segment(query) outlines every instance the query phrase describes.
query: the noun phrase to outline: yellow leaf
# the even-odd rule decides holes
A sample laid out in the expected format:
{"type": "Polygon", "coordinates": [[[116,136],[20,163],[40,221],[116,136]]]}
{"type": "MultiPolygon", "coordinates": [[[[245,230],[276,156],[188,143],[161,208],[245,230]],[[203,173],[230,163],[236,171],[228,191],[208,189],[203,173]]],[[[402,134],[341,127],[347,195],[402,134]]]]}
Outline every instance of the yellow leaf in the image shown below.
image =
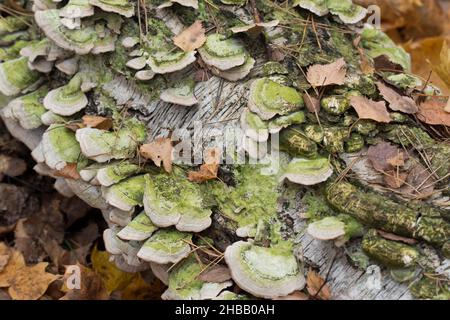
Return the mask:
{"type": "Polygon", "coordinates": [[[436,67],[436,71],[440,77],[446,84],[449,89],[450,87],[450,53],[449,42],[446,41],[443,46],[440,55],[440,62],[436,67]]]}
{"type": "Polygon", "coordinates": [[[161,300],[161,295],[165,290],[167,288],[160,280],[155,277],[148,283],[144,280],[139,273],[130,284],[123,290],[122,295],[123,300],[161,300]]]}
{"type": "Polygon", "coordinates": [[[123,289],[130,284],[132,280],[137,276],[132,273],[127,273],[117,268],[114,263],[109,261],[110,257],[109,253],[105,251],[99,251],[95,246],[91,254],[92,266],[95,272],[100,275],[103,280],[106,289],[109,294],[114,291],[123,289]]]}
{"type": "Polygon", "coordinates": [[[443,79],[439,76],[436,66],[440,65],[441,59],[441,52],[446,38],[442,37],[431,37],[415,42],[405,44],[404,47],[411,55],[412,61],[413,73],[421,77],[425,83],[431,72],[430,82],[442,89],[444,95],[449,95],[450,91],[443,79]]]}

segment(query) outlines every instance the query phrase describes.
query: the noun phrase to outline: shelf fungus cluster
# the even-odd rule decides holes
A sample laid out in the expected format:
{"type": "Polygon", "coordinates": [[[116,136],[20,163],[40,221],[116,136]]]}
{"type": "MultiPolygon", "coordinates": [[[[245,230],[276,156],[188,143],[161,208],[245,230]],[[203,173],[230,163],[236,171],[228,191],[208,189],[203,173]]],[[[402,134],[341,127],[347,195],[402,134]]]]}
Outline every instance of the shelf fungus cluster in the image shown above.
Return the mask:
{"type": "MultiPolygon", "coordinates": [[[[365,269],[370,263],[380,265],[397,284],[383,285],[380,290],[407,285],[417,298],[449,299],[449,273],[444,267],[450,258],[450,216],[448,116],[440,89],[410,73],[410,56],[381,31],[365,23],[366,9],[348,0],[243,1],[239,0],[142,1],[126,0],[22,0],[24,16],[0,14],[0,68],[1,116],[11,133],[29,147],[36,162],[35,171],[55,178],[55,188],[65,196],[77,196],[102,212],[108,226],[103,235],[105,247],[118,267],[128,272],[151,272],[167,286],[163,299],[211,299],[288,298],[305,289],[308,269],[324,265],[328,253],[319,241],[332,241],[352,261],[365,260],[352,267],[365,269]],[[238,131],[237,148],[226,148],[227,154],[219,159],[190,162],[198,154],[178,159],[180,148],[224,151],[219,136],[228,130],[211,129],[207,126],[225,124],[238,131]],[[303,243],[319,243],[321,262],[315,261],[310,250],[302,250],[303,243]],[[204,126],[203,132],[195,132],[199,122],[204,126]],[[180,139],[192,133],[195,141],[180,139]],[[432,117],[429,110],[441,115],[432,117]]],[[[335,275],[329,284],[335,298],[348,297],[349,286],[338,283],[348,275],[335,275]]],[[[352,270],[340,259],[336,270],[352,270]]]]}

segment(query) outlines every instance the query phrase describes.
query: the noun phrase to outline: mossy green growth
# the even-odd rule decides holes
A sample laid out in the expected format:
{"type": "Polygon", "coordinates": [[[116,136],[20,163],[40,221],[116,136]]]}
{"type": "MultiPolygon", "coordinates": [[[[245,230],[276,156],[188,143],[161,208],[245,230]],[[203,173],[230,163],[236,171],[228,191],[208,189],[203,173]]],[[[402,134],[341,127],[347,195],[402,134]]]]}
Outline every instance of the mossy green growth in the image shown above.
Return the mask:
{"type": "Polygon", "coordinates": [[[448,284],[440,283],[434,279],[424,276],[420,280],[416,281],[410,286],[410,290],[413,295],[418,298],[424,299],[441,300],[450,300],[450,289],[448,286],[448,284]]]}
{"type": "Polygon", "coordinates": [[[364,139],[362,135],[356,133],[352,133],[349,138],[345,141],[345,151],[349,153],[354,153],[360,151],[364,147],[365,143],[364,139]]]}
{"type": "Polygon", "coordinates": [[[0,60],[5,61],[15,59],[19,57],[21,49],[29,45],[29,41],[22,40],[18,40],[17,42],[16,40],[12,46],[4,47],[0,48],[0,60]]]}
{"type": "Polygon", "coordinates": [[[77,163],[80,159],[81,152],[79,144],[75,137],[74,132],[67,128],[63,125],[59,124],[55,124],[50,126],[47,130],[48,137],[52,148],[54,152],[59,158],[67,163],[77,163]]]}
{"type": "Polygon", "coordinates": [[[321,101],[321,105],[324,110],[328,113],[332,114],[333,115],[340,115],[342,114],[350,108],[350,100],[343,96],[330,96],[323,98],[321,101]]]}
{"type": "Polygon", "coordinates": [[[28,59],[25,57],[21,57],[16,59],[6,61],[0,64],[0,73],[2,73],[4,78],[7,82],[7,86],[11,87],[10,92],[4,92],[5,94],[12,95],[18,94],[22,90],[35,83],[40,77],[40,73],[34,70],[29,70],[28,65],[28,59]]]}
{"type": "Polygon", "coordinates": [[[303,212],[304,217],[313,221],[324,218],[324,217],[334,215],[334,212],[330,206],[329,206],[324,197],[320,192],[314,191],[308,191],[303,197],[301,201],[305,208],[303,212]]]}
{"type": "Polygon", "coordinates": [[[365,28],[361,34],[361,42],[363,47],[368,50],[367,53],[371,58],[375,58],[379,57],[383,55],[387,56],[391,62],[398,64],[403,67],[404,71],[411,71],[411,59],[409,54],[401,47],[396,45],[385,33],[380,30],[373,28],[365,28]]]}
{"type": "Polygon", "coordinates": [[[23,128],[28,129],[32,129],[37,128],[42,125],[41,116],[48,111],[43,107],[42,100],[48,92],[48,88],[44,86],[31,93],[18,98],[20,102],[16,104],[12,107],[12,111],[17,118],[23,128]]]}
{"type": "Polygon", "coordinates": [[[318,147],[316,143],[312,140],[304,133],[302,132],[300,128],[296,126],[293,126],[288,128],[281,131],[280,136],[280,149],[287,152],[292,156],[296,157],[300,157],[315,158],[318,154],[318,147]]]}
{"type": "Polygon", "coordinates": [[[142,205],[144,191],[145,179],[143,174],[138,176],[132,177],[124,180],[108,188],[106,192],[112,196],[120,199],[119,201],[124,203],[132,207],[138,205],[142,205]]]}
{"type": "Polygon", "coordinates": [[[418,250],[412,246],[399,242],[387,240],[377,235],[376,230],[372,229],[364,236],[362,243],[362,249],[371,257],[384,265],[391,267],[408,267],[414,265],[417,261],[420,255],[418,250]]]}
{"type": "Polygon", "coordinates": [[[300,124],[305,122],[305,115],[303,111],[299,111],[283,116],[277,117],[269,121],[268,126],[269,130],[276,130],[287,127],[287,126],[300,124]]]}
{"type": "Polygon", "coordinates": [[[206,41],[203,47],[211,56],[223,58],[236,56],[245,54],[245,48],[243,44],[239,39],[235,38],[228,38],[224,35],[216,33],[208,36],[206,41]]]}
{"type": "Polygon", "coordinates": [[[146,212],[142,212],[136,216],[127,226],[128,227],[135,230],[142,232],[148,233],[152,233],[158,229],[158,227],[153,224],[150,219],[145,213],[146,212]]]}
{"type": "Polygon", "coordinates": [[[238,224],[240,228],[248,225],[257,224],[260,219],[268,221],[277,217],[277,200],[280,194],[278,187],[278,178],[274,175],[265,175],[261,173],[262,165],[243,165],[238,166],[233,169],[234,178],[236,182],[235,186],[228,186],[221,182],[217,181],[209,181],[207,189],[213,196],[219,211],[225,216],[238,224]]]}
{"type": "Polygon", "coordinates": [[[169,275],[169,282],[168,286],[171,291],[175,292],[178,296],[182,297],[187,298],[198,295],[198,293],[201,289],[204,283],[204,282],[198,279],[198,277],[202,271],[202,267],[195,258],[195,256],[191,254],[184,260],[175,266],[169,275]]]}
{"type": "Polygon", "coordinates": [[[349,138],[349,133],[348,128],[342,127],[324,127],[324,137],[323,142],[325,149],[331,153],[341,153],[345,151],[344,145],[345,141],[349,138]]]}
{"type": "Polygon", "coordinates": [[[27,29],[29,25],[31,22],[29,17],[24,15],[9,15],[11,16],[1,17],[0,22],[0,35],[1,35],[27,29]]]}
{"type": "Polygon", "coordinates": [[[156,251],[159,251],[166,255],[176,254],[185,249],[187,243],[192,241],[192,234],[180,232],[174,229],[161,229],[157,231],[145,242],[144,247],[148,247],[156,251]]]}

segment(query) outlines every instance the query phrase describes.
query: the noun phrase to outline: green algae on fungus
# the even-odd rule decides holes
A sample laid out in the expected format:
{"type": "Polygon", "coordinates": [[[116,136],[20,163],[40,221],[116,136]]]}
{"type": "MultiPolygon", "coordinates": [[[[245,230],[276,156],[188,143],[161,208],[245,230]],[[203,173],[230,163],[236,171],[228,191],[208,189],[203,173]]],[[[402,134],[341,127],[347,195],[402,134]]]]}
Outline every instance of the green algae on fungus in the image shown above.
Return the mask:
{"type": "Polygon", "coordinates": [[[106,162],[112,159],[124,159],[133,157],[137,149],[138,144],[144,142],[146,135],[146,129],[143,123],[134,118],[132,118],[127,120],[117,132],[113,132],[92,128],[81,128],[76,131],[76,138],[80,145],[82,152],[87,158],[92,159],[98,162],[106,162]]]}
{"type": "Polygon", "coordinates": [[[196,52],[194,51],[187,52],[179,51],[172,52],[160,51],[150,56],[147,62],[153,72],[161,74],[165,73],[169,73],[183,69],[194,62],[195,62],[196,58],[195,56],[196,52]]]}
{"type": "Polygon", "coordinates": [[[201,188],[198,184],[189,181],[183,171],[175,167],[171,175],[165,173],[155,174],[147,174],[146,177],[144,200],[144,205],[145,211],[155,225],[163,227],[175,226],[178,230],[183,231],[199,232],[209,227],[212,221],[210,217],[212,212],[209,208],[205,206],[201,188]]]}
{"type": "Polygon", "coordinates": [[[328,113],[332,114],[333,115],[340,115],[342,114],[349,109],[350,109],[350,102],[348,98],[344,96],[330,96],[323,98],[321,101],[321,105],[324,110],[328,113]]]}
{"type": "MultiPolygon", "coordinates": [[[[412,209],[405,204],[402,204],[382,195],[371,192],[366,192],[347,182],[340,182],[327,186],[326,195],[327,200],[334,208],[355,218],[364,224],[403,236],[416,238],[437,245],[442,245],[450,238],[450,224],[441,217],[438,211],[435,217],[420,217],[416,210],[412,209]]],[[[429,207],[430,212],[435,209],[429,207]]]]}
{"type": "Polygon", "coordinates": [[[107,12],[111,12],[119,14],[124,16],[128,18],[132,17],[134,14],[134,3],[129,0],[89,0],[89,3],[94,6],[98,7],[107,12]]]}
{"type": "Polygon", "coordinates": [[[56,114],[63,116],[69,116],[74,114],[85,108],[88,104],[88,100],[85,94],[81,90],[81,85],[82,81],[81,76],[75,75],[69,82],[67,85],[52,90],[48,92],[43,101],[45,108],[51,111],[56,114]]]}
{"type": "Polygon", "coordinates": [[[444,300],[450,300],[450,289],[449,285],[436,280],[436,279],[425,276],[422,276],[422,278],[416,281],[409,286],[411,292],[413,296],[423,299],[444,300]]]}
{"type": "Polygon", "coordinates": [[[342,214],[337,216],[329,216],[313,222],[308,225],[307,231],[313,238],[321,240],[337,240],[336,243],[337,245],[341,245],[351,238],[361,236],[363,233],[363,228],[361,224],[352,217],[347,215],[342,214]]]}
{"type": "Polygon", "coordinates": [[[140,172],[142,168],[137,164],[132,163],[128,161],[121,161],[117,163],[110,163],[106,166],[101,168],[97,171],[96,177],[99,183],[103,186],[110,186],[123,180],[130,176],[140,172]]]}
{"type": "Polygon", "coordinates": [[[241,113],[240,121],[241,127],[245,134],[247,136],[256,141],[261,142],[267,141],[269,137],[268,124],[263,120],[256,114],[252,113],[247,107],[241,113]]]}
{"type": "Polygon", "coordinates": [[[109,187],[102,187],[102,195],[105,200],[111,205],[115,207],[124,211],[128,211],[132,209],[137,205],[141,206],[142,205],[144,190],[145,180],[144,175],[141,175],[129,178],[128,178],[120,182],[109,187]]]}
{"type": "Polygon", "coordinates": [[[17,98],[11,101],[9,105],[11,112],[12,117],[19,122],[22,128],[29,130],[37,128],[42,125],[41,117],[46,111],[42,103],[42,98],[46,95],[48,91],[47,87],[44,86],[31,93],[17,98]]]}
{"type": "Polygon", "coordinates": [[[303,185],[314,185],[326,181],[333,173],[333,168],[332,168],[328,158],[322,157],[318,157],[314,159],[294,158],[283,170],[283,174],[282,178],[285,178],[292,182],[303,185]]]}
{"type": "Polygon", "coordinates": [[[396,45],[385,33],[380,30],[370,27],[366,26],[361,34],[361,42],[363,47],[368,50],[367,53],[371,58],[375,58],[385,55],[391,62],[401,65],[406,72],[411,71],[411,60],[410,56],[403,48],[396,45]]]}
{"type": "Polygon", "coordinates": [[[232,285],[232,281],[227,281],[220,283],[215,283],[205,282],[198,279],[202,271],[205,266],[198,262],[194,255],[190,254],[187,258],[176,265],[170,272],[168,282],[168,289],[163,293],[162,298],[166,300],[202,300],[216,298],[222,290],[232,285]]]}
{"type": "Polygon", "coordinates": [[[209,181],[207,186],[209,191],[212,195],[220,212],[229,219],[236,222],[239,227],[244,227],[252,224],[256,225],[260,219],[268,221],[277,216],[277,200],[279,196],[278,185],[278,177],[271,175],[264,175],[261,171],[263,167],[254,165],[244,165],[233,168],[234,178],[236,182],[235,186],[228,186],[219,181],[209,181]]]}
{"type": "Polygon", "coordinates": [[[141,241],[146,239],[150,237],[158,228],[158,227],[154,225],[144,211],[143,211],[134,218],[122,229],[118,232],[117,236],[124,240],[141,241]]]}
{"type": "Polygon", "coordinates": [[[28,64],[28,58],[24,57],[18,58],[6,61],[0,64],[0,92],[7,96],[13,96],[18,94],[22,91],[36,83],[40,77],[40,73],[34,70],[30,70],[28,64]]]}
{"type": "Polygon", "coordinates": [[[303,111],[298,111],[284,116],[280,116],[272,119],[268,122],[269,131],[272,135],[273,134],[280,132],[281,130],[290,126],[300,124],[305,122],[305,115],[303,111]]]}
{"type": "Polygon", "coordinates": [[[274,298],[287,295],[296,290],[302,290],[306,282],[303,274],[299,267],[296,259],[292,252],[283,250],[276,247],[267,248],[254,245],[248,242],[238,241],[227,247],[224,256],[231,273],[233,279],[239,286],[239,287],[257,297],[268,298],[274,298]]]}
{"type": "Polygon", "coordinates": [[[367,255],[386,266],[393,267],[409,267],[415,264],[419,257],[419,251],[412,246],[399,242],[384,239],[377,234],[376,230],[371,229],[367,232],[362,241],[362,248],[367,255]]]}
{"type": "Polygon", "coordinates": [[[153,234],[143,245],[137,254],[137,256],[145,261],[161,264],[173,263],[177,263],[189,255],[191,251],[189,243],[192,241],[192,234],[180,232],[173,229],[160,229],[153,234]]]}
{"type": "Polygon", "coordinates": [[[55,42],[60,47],[64,49],[74,51],[78,54],[87,54],[94,48],[95,44],[94,44],[97,39],[97,35],[93,27],[84,27],[80,29],[69,29],[62,24],[59,14],[59,10],[55,9],[40,11],[35,11],[35,20],[37,24],[42,30],[48,38],[55,42]]]}
{"type": "Polygon", "coordinates": [[[81,149],[75,137],[75,133],[63,125],[57,124],[53,125],[49,126],[43,135],[42,140],[42,149],[46,163],[51,169],[62,170],[68,163],[76,163],[80,161],[81,149]]]}
{"type": "Polygon", "coordinates": [[[282,130],[280,133],[280,150],[284,151],[288,153],[294,157],[300,157],[315,158],[318,154],[318,147],[316,143],[312,140],[296,126],[295,126],[282,130]]]}
{"type": "Polygon", "coordinates": [[[213,34],[208,36],[206,41],[202,48],[198,50],[204,62],[208,65],[223,70],[228,70],[234,67],[243,65],[247,59],[247,53],[243,44],[239,39],[233,38],[228,38],[224,35],[218,34],[213,34]]]}
{"type": "Polygon", "coordinates": [[[198,103],[198,101],[194,95],[195,81],[191,78],[187,78],[181,80],[174,84],[174,86],[166,89],[161,92],[160,97],[161,100],[166,102],[184,106],[190,106],[194,105],[198,103]]]}
{"type": "Polygon", "coordinates": [[[285,115],[300,109],[304,106],[304,101],[298,91],[293,88],[282,85],[268,78],[262,78],[254,81],[251,86],[250,92],[250,96],[248,100],[248,108],[253,112],[259,115],[261,119],[266,120],[270,119],[277,115],[285,115]]]}
{"type": "Polygon", "coordinates": [[[2,17],[0,20],[0,35],[2,35],[27,29],[29,26],[30,21],[29,17],[25,16],[21,16],[9,15],[11,16],[2,17]]]}

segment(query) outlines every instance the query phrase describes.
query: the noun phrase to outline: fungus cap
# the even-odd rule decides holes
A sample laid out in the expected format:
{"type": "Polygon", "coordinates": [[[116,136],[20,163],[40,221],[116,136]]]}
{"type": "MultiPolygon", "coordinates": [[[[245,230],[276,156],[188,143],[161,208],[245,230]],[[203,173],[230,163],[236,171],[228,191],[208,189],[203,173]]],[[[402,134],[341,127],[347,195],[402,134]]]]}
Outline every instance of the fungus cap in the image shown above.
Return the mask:
{"type": "Polygon", "coordinates": [[[224,256],[231,273],[233,279],[238,285],[242,289],[257,297],[268,298],[274,298],[287,295],[296,290],[302,290],[305,285],[305,279],[293,254],[274,248],[260,247],[248,242],[238,241],[227,247],[224,256]]]}
{"type": "Polygon", "coordinates": [[[146,212],[141,212],[118,233],[118,237],[124,240],[142,241],[150,237],[158,228],[153,224],[149,218],[145,213],[146,212]]]}
{"type": "Polygon", "coordinates": [[[287,166],[283,175],[283,178],[287,178],[291,182],[303,185],[314,185],[326,181],[333,173],[333,169],[328,159],[323,157],[318,157],[313,159],[299,158],[294,158],[287,166]]]}

